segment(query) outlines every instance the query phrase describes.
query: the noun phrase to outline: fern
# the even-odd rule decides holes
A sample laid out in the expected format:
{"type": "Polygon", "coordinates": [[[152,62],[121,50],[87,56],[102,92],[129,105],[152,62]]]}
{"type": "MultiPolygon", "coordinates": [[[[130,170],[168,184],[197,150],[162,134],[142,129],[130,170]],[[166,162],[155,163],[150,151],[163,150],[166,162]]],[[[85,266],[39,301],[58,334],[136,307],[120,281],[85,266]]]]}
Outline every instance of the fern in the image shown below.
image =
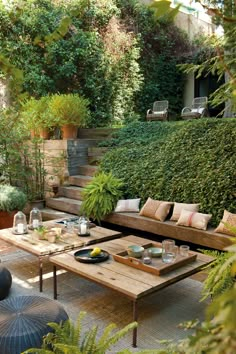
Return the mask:
{"type": "MultiPolygon", "coordinates": [[[[81,335],[82,327],[82,320],[86,314],[85,312],[80,312],[79,316],[75,325],[69,320],[61,324],[53,323],[49,323],[49,326],[54,330],[44,337],[42,347],[41,349],[33,348],[29,349],[21,354],[27,354],[31,353],[38,354],[50,354],[54,353],[59,354],[105,354],[108,349],[109,349],[131,330],[137,327],[137,322],[130,323],[122,329],[114,333],[112,331],[116,328],[116,324],[109,324],[104,330],[99,340],[97,338],[98,326],[94,326],[86,332],[83,336],[81,335]]],[[[129,350],[125,349],[116,354],[132,354],[129,350]]]]}
{"type": "Polygon", "coordinates": [[[83,200],[81,208],[81,212],[85,214],[87,217],[92,218],[100,223],[103,217],[113,211],[117,202],[121,197],[123,193],[122,192],[123,183],[122,180],[115,177],[110,173],[108,174],[101,172],[94,177],[90,184],[85,187],[83,193],[83,200]]]}
{"type": "Polygon", "coordinates": [[[232,287],[234,283],[234,277],[232,274],[233,254],[230,252],[224,252],[205,250],[200,250],[205,254],[209,255],[215,258],[215,259],[211,264],[207,265],[204,269],[209,269],[209,272],[204,284],[202,292],[203,296],[201,302],[209,296],[214,298],[232,287]]]}

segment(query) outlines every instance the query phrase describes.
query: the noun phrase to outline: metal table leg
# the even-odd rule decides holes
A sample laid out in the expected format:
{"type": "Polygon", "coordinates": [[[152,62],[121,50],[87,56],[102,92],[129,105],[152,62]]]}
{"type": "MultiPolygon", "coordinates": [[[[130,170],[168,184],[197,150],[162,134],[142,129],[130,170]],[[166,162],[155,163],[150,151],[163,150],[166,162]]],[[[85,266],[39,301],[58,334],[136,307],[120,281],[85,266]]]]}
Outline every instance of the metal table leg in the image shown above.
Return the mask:
{"type": "Polygon", "coordinates": [[[54,295],[54,299],[57,299],[57,273],[56,275],[57,269],[55,265],[53,267],[53,281],[54,295]]]}
{"type": "Polygon", "coordinates": [[[43,290],[43,262],[41,257],[39,257],[38,261],[39,259],[39,291],[42,292],[43,290]]]}
{"type": "MultiPolygon", "coordinates": [[[[138,315],[137,310],[137,301],[133,301],[133,321],[137,322],[138,315]]],[[[137,327],[133,329],[133,336],[132,345],[133,347],[137,347],[137,327]]]]}

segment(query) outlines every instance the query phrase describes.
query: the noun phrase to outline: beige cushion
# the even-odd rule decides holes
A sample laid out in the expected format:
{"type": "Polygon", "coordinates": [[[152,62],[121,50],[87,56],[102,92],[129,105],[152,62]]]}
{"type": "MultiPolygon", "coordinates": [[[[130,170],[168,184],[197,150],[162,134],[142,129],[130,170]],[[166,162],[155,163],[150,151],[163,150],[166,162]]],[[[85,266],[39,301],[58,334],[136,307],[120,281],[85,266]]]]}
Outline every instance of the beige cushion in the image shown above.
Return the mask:
{"type": "Polygon", "coordinates": [[[146,202],[142,208],[140,212],[140,215],[152,218],[160,221],[164,221],[166,218],[169,212],[171,207],[173,204],[174,203],[170,202],[155,200],[149,197],[146,202]]]}
{"type": "Polygon", "coordinates": [[[116,207],[114,211],[117,212],[139,212],[139,208],[140,200],[142,199],[138,198],[137,199],[133,199],[121,200],[118,201],[116,207]]]}
{"type": "Polygon", "coordinates": [[[236,214],[231,213],[226,210],[224,210],[223,218],[218,226],[215,230],[215,232],[222,233],[232,236],[235,236],[235,232],[232,231],[227,228],[227,224],[228,225],[231,227],[232,227],[236,228],[236,214]]]}
{"type": "Polygon", "coordinates": [[[200,204],[193,204],[179,203],[175,202],[173,212],[171,217],[170,220],[175,221],[177,221],[179,219],[181,212],[183,209],[191,211],[198,212],[200,204]]]}
{"type": "Polygon", "coordinates": [[[212,216],[211,214],[205,214],[192,211],[184,210],[184,208],[181,212],[180,216],[176,224],[177,225],[187,226],[199,229],[205,230],[207,229],[207,225],[212,216]]]}

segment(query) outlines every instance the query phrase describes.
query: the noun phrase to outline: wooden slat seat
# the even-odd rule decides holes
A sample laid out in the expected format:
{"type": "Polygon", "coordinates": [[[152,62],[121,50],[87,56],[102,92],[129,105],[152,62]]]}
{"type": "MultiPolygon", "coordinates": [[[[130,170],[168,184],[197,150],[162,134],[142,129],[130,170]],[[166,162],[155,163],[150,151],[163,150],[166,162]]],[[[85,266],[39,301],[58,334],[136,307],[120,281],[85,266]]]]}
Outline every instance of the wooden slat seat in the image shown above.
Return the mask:
{"type": "Polygon", "coordinates": [[[104,221],[113,224],[150,233],[179,240],[186,242],[192,243],[197,245],[218,250],[224,250],[228,246],[232,244],[231,237],[224,234],[214,232],[214,228],[209,228],[205,231],[194,228],[182,226],[177,226],[175,222],[168,220],[164,222],[158,221],[147,217],[141,216],[137,213],[112,213],[104,218],[104,221]]]}

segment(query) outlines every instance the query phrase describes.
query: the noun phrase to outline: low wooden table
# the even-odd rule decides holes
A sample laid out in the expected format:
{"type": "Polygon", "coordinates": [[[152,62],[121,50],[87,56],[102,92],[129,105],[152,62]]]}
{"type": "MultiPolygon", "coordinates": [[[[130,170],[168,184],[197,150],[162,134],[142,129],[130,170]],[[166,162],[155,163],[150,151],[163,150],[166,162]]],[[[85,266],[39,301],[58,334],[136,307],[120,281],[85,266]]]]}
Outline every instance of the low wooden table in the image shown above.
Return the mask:
{"type": "MultiPolygon", "coordinates": [[[[12,228],[4,229],[0,230],[0,239],[5,241],[12,245],[13,245],[38,257],[39,265],[39,291],[42,292],[43,290],[43,260],[50,255],[57,254],[69,250],[81,248],[85,245],[94,244],[106,240],[110,240],[117,237],[121,237],[121,233],[119,232],[108,229],[101,227],[97,226],[90,229],[90,236],[81,237],[76,234],[65,234],[62,239],[61,239],[55,243],[51,243],[46,240],[32,239],[33,231],[29,230],[28,234],[20,235],[16,235],[12,233],[12,228]]],[[[51,221],[47,221],[42,224],[45,226],[50,226],[57,227],[56,222],[61,220],[55,220],[51,221]]]]}
{"type": "MultiPolygon", "coordinates": [[[[116,261],[113,259],[112,255],[126,250],[128,245],[135,244],[146,246],[151,241],[133,235],[97,244],[96,246],[108,252],[110,256],[108,260],[100,263],[90,264],[78,262],[74,257],[74,251],[67,252],[50,257],[50,261],[53,263],[54,283],[54,298],[57,299],[57,266],[74,273],[82,277],[95,282],[103,286],[113,290],[129,298],[133,303],[133,320],[137,321],[138,317],[137,308],[137,301],[142,298],[200,271],[202,267],[213,261],[212,257],[196,252],[191,252],[197,254],[196,260],[188,264],[184,265],[161,276],[155,275],[139,269],[134,268],[116,261]]],[[[137,329],[134,329],[132,343],[135,348],[137,344],[137,329]]],[[[161,244],[155,243],[157,247],[161,244]]]]}

